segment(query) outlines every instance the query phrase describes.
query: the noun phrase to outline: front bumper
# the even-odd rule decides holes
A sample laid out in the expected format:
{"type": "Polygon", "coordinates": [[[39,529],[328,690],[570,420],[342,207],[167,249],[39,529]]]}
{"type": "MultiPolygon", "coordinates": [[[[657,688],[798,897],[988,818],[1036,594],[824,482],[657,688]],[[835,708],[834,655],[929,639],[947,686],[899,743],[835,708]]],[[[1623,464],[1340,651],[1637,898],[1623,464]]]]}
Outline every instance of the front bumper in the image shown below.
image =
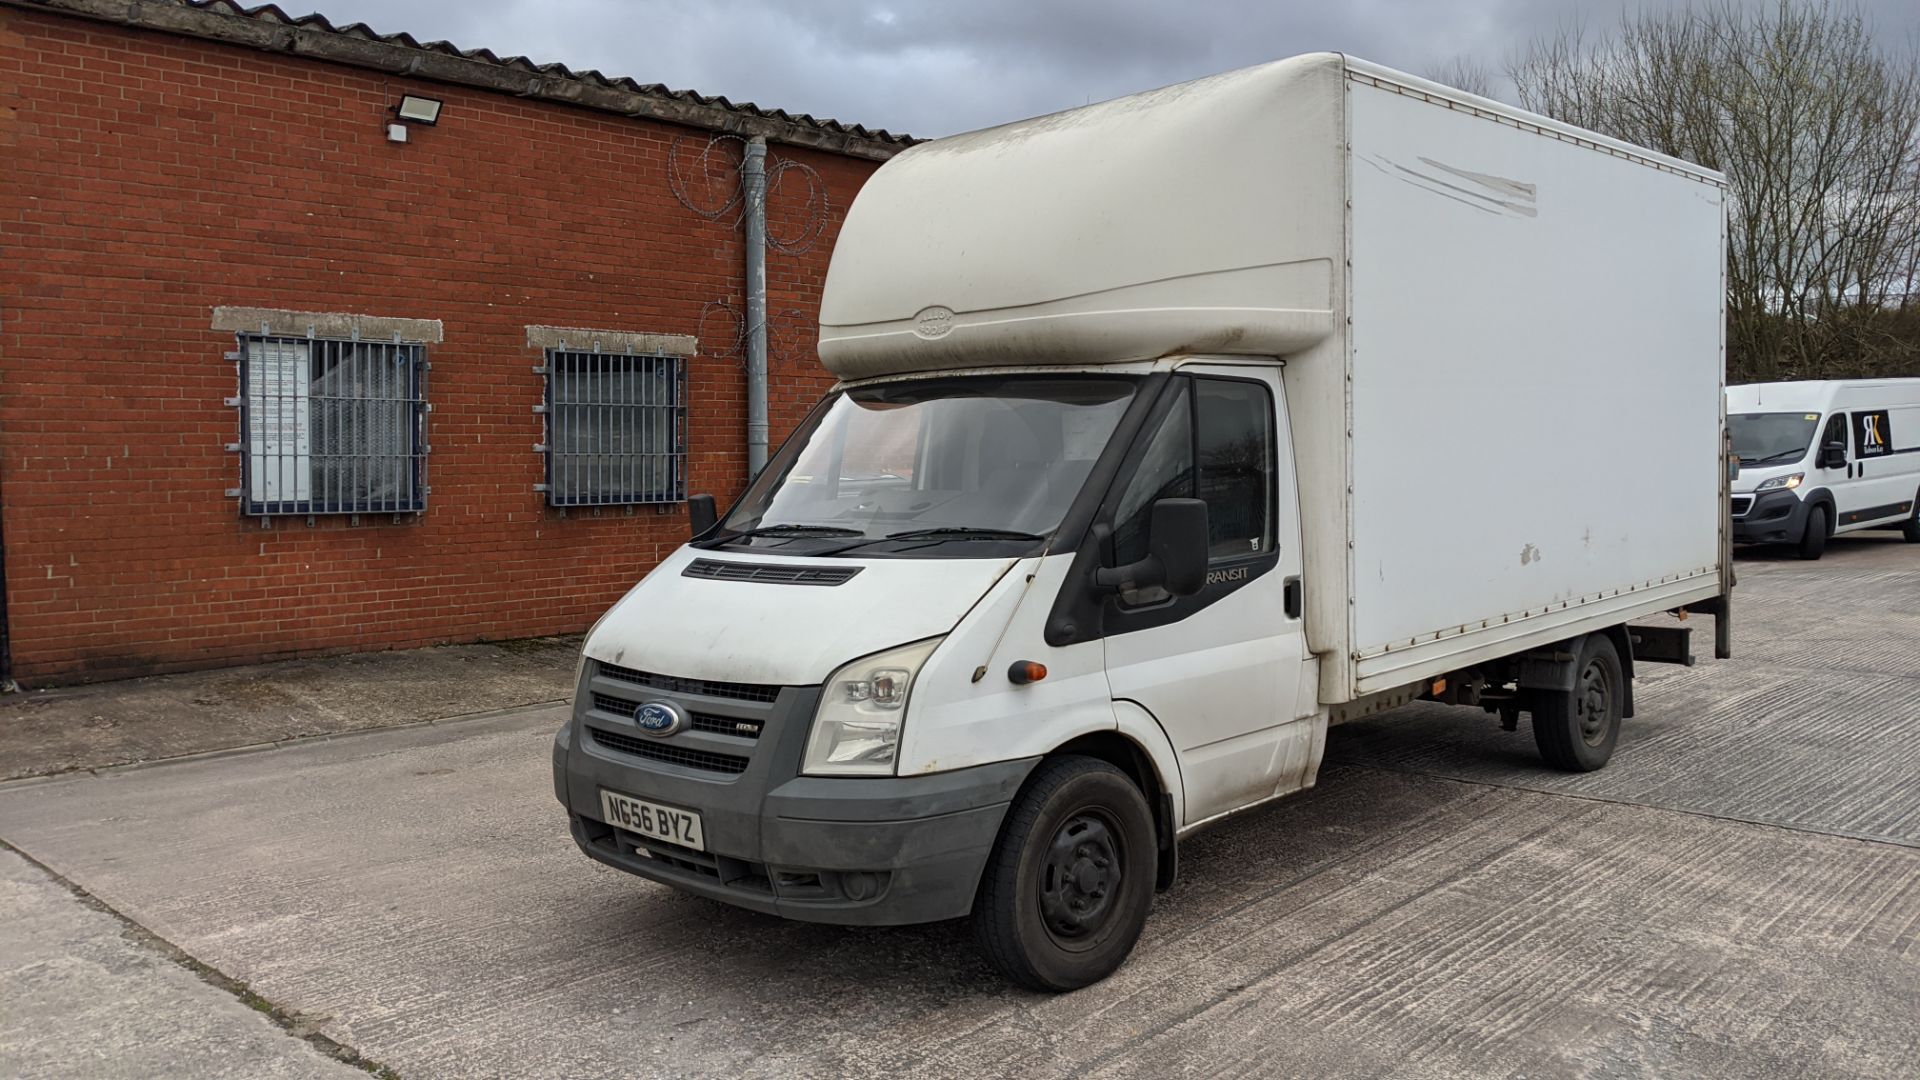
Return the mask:
{"type": "MultiPolygon", "coordinates": [[[[583,852],[601,863],[725,903],[803,921],[866,925],[916,924],[967,915],[1006,809],[1038,758],[1009,761],[925,776],[857,778],[799,776],[797,770],[819,690],[783,687],[773,702],[747,703],[610,685],[592,663],[576,698],[575,717],[554,739],[553,760],[555,794],[568,812],[572,836],[583,852]],[[622,718],[603,709],[612,691],[633,699],[672,700],[694,713],[761,724],[757,738],[740,747],[738,773],[724,773],[675,761],[643,759],[621,752],[622,718]],[[658,841],[605,822],[600,798],[603,789],[700,813],[706,852],[658,841]]],[[[724,737],[694,731],[648,741],[640,746],[712,751],[724,737]]]]}
{"type": "Polygon", "coordinates": [[[1732,521],[1732,535],[1735,543],[1749,544],[1770,543],[1797,543],[1803,535],[1810,503],[1795,491],[1782,489],[1755,494],[1746,513],[1732,521]]]}

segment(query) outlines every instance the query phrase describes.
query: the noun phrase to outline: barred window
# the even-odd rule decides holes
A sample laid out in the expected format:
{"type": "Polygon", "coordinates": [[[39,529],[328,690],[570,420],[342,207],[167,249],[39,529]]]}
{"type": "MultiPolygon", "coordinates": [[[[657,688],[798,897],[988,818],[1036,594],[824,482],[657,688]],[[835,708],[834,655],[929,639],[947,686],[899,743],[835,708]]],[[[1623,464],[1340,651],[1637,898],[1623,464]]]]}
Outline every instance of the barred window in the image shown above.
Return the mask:
{"type": "Polygon", "coordinates": [[[542,488],[556,507],[601,506],[678,502],[686,498],[686,371],[682,358],[665,355],[628,355],[554,349],[546,353],[547,482],[542,488]]]}
{"type": "Polygon", "coordinates": [[[425,349],[424,345],[241,334],[239,340],[241,450],[243,481],[239,490],[245,513],[256,516],[419,512],[425,509],[425,349]]]}

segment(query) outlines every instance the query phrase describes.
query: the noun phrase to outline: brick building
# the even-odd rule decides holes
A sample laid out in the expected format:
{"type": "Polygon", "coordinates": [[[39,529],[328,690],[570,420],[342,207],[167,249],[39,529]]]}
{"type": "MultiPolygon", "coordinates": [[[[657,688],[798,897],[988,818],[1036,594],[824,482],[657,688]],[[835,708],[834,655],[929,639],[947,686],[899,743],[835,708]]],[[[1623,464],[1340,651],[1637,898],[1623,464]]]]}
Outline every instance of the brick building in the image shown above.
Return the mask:
{"type": "Polygon", "coordinates": [[[817,299],[840,215],[867,174],[909,141],[896,135],[510,58],[213,0],[0,0],[0,491],[5,567],[5,630],[12,675],[29,684],[97,679],[301,655],[580,631],[685,534],[687,493],[737,494],[746,473],[745,255],[738,173],[747,138],[764,138],[767,148],[769,414],[775,443],[829,383],[811,352],[817,299]]]}

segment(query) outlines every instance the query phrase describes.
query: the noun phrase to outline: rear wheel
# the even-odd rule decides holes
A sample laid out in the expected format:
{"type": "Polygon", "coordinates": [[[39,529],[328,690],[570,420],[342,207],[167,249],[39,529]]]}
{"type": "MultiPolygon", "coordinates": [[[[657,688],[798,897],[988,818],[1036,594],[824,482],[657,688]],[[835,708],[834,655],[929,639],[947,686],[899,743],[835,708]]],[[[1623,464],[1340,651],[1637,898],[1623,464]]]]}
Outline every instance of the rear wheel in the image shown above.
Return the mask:
{"type": "Polygon", "coordinates": [[[1555,768],[1578,772],[1598,770],[1608,762],[1618,739],[1626,693],[1624,669],[1612,640],[1605,634],[1591,634],[1584,641],[1576,658],[1573,690],[1542,692],[1531,714],[1536,744],[1544,760],[1555,768]]]}
{"type": "Polygon", "coordinates": [[[1041,764],[1012,804],[986,868],[973,909],[975,934],[989,962],[1011,981],[1030,989],[1059,992],[1086,986],[1107,976],[1122,964],[1139,937],[1151,905],[1157,850],[1150,808],[1142,792],[1124,773],[1102,760],[1067,755],[1041,764]]]}
{"type": "Polygon", "coordinates": [[[1803,535],[1798,545],[1798,556],[1804,560],[1818,560],[1823,554],[1828,540],[1829,528],[1828,511],[1824,505],[1816,505],[1809,510],[1803,535]]]}
{"type": "Polygon", "coordinates": [[[1912,516],[1902,525],[1902,534],[1905,540],[1910,543],[1920,543],[1920,492],[1915,493],[1912,516]]]}

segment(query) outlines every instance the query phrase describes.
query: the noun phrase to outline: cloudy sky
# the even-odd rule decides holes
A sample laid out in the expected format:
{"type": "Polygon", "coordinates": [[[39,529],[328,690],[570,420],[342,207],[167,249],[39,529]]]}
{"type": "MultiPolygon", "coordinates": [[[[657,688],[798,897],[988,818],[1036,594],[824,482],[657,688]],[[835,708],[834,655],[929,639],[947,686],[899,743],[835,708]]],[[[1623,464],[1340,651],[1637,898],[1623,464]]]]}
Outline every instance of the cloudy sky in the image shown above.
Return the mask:
{"type": "MultiPolygon", "coordinates": [[[[1336,49],[1424,75],[1463,55],[1496,71],[1516,48],[1583,11],[1588,22],[1609,23],[1624,6],[1672,7],[1680,0],[1339,0],[312,0],[280,0],[291,14],[316,8],[338,22],[363,21],[379,32],[401,32],[576,67],[924,136],[935,136],[1058,110],[1294,53],[1336,49]]],[[[1887,41],[1907,43],[1920,33],[1920,1],[1860,0],[1887,41]]]]}

